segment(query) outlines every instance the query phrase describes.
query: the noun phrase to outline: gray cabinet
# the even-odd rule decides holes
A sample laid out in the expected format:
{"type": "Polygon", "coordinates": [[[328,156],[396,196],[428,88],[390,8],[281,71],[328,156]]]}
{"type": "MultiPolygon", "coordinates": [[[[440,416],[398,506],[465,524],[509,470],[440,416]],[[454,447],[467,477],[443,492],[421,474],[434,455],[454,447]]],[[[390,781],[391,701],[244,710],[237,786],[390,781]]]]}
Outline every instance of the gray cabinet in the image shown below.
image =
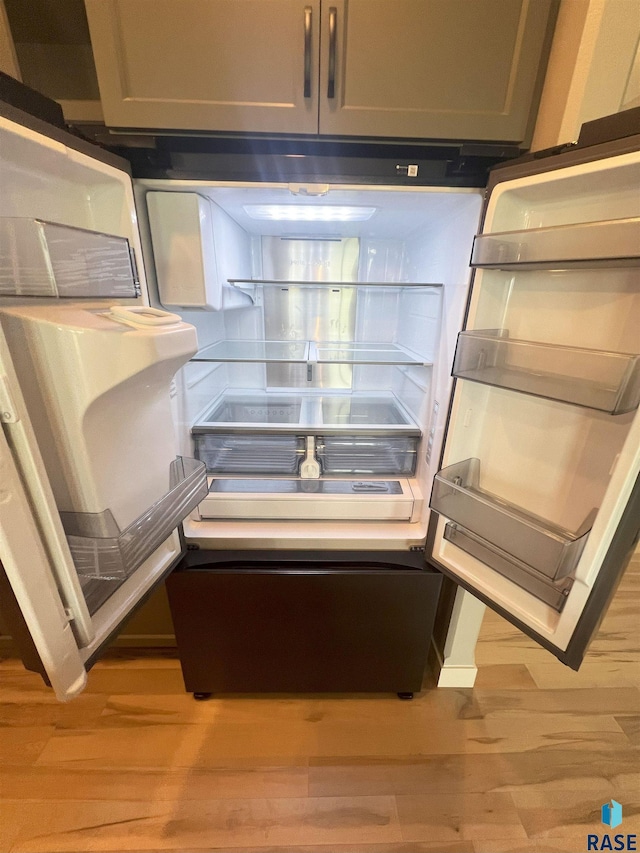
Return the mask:
{"type": "Polygon", "coordinates": [[[317,133],[320,0],[130,0],[85,0],[106,124],[125,127],[310,134],[317,133]]]}
{"type": "Polygon", "coordinates": [[[518,143],[529,140],[553,24],[552,0],[330,0],[328,15],[324,1],[321,39],[320,124],[321,133],[364,136],[511,141],[518,143]]]}
{"type": "Polygon", "coordinates": [[[111,126],[368,137],[527,141],[543,74],[554,16],[555,0],[179,0],[85,0],[106,123],[111,126]]]}

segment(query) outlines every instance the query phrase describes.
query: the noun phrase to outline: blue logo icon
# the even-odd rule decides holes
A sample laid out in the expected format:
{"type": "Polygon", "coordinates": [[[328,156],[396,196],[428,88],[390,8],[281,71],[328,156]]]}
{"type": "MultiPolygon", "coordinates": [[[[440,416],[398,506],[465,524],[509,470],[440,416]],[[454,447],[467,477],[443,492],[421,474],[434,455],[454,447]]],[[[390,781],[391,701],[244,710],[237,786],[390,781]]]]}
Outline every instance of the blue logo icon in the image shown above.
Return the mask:
{"type": "Polygon", "coordinates": [[[601,808],[601,817],[602,823],[612,828],[614,828],[620,825],[622,821],[622,807],[620,803],[612,799],[610,803],[603,804],[601,808]]]}

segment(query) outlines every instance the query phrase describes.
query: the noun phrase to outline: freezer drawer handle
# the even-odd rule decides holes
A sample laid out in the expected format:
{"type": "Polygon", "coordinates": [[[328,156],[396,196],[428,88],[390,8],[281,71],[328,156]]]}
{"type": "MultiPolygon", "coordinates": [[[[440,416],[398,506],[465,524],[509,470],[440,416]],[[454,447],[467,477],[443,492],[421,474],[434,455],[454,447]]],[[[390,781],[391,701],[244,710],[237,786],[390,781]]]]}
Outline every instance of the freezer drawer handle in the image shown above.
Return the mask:
{"type": "Polygon", "coordinates": [[[329,60],[327,97],[330,99],[335,99],[336,58],[337,24],[337,7],[330,7],[329,12],[329,60]]]}
{"type": "Polygon", "coordinates": [[[304,98],[311,98],[311,60],[312,38],[312,7],[306,6],[304,10],[304,98]]]}

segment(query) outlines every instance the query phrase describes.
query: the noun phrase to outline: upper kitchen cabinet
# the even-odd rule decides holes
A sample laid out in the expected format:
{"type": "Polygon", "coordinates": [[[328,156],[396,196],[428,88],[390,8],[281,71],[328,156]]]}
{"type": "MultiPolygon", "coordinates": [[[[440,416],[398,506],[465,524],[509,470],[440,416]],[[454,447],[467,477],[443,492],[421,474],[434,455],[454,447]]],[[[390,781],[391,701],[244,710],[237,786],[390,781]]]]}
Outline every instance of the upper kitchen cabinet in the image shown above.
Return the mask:
{"type": "Polygon", "coordinates": [[[85,0],[106,124],[118,127],[348,136],[528,142],[552,31],[556,0],[180,0],[85,0]]]}
{"type": "Polygon", "coordinates": [[[58,101],[67,121],[76,123],[102,121],[98,84],[83,0],[28,0],[0,0],[0,55],[3,45],[13,61],[9,64],[0,64],[0,68],[42,94],[58,101]]]}
{"type": "Polygon", "coordinates": [[[334,0],[322,1],[320,100],[320,133],[365,136],[489,140],[529,143],[555,18],[553,0],[334,0]]]}
{"type": "Polygon", "coordinates": [[[85,0],[106,124],[121,127],[187,129],[197,130],[317,134],[320,18],[320,0],[179,0],[85,0]]]}

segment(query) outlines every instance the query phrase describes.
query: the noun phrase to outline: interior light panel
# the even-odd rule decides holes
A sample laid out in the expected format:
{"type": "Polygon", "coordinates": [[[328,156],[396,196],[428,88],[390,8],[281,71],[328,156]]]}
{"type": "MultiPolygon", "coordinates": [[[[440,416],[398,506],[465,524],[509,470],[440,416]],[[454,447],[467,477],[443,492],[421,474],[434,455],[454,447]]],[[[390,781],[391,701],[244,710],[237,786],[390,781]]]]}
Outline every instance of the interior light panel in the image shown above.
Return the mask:
{"type": "Polygon", "coordinates": [[[333,205],[260,204],[259,204],[248,204],[243,206],[247,215],[253,219],[278,221],[317,222],[356,222],[365,221],[371,218],[378,209],[374,207],[333,205]]]}

